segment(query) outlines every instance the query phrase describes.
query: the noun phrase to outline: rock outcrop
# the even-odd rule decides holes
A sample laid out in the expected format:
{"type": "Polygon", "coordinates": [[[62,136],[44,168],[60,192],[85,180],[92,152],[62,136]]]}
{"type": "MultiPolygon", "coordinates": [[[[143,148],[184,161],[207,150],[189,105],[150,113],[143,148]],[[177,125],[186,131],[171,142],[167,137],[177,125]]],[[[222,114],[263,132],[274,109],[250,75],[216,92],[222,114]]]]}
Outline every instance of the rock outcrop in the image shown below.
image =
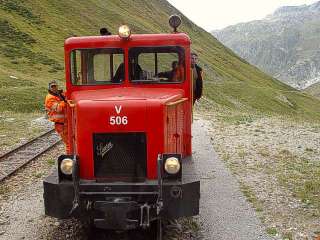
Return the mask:
{"type": "Polygon", "coordinates": [[[303,89],[315,83],[320,81],[320,1],[310,5],[292,6],[281,7],[272,14],[261,20],[238,24],[221,30],[213,31],[212,34],[218,38],[221,42],[230,48],[247,61],[253,64],[282,81],[298,89],[303,89]]]}

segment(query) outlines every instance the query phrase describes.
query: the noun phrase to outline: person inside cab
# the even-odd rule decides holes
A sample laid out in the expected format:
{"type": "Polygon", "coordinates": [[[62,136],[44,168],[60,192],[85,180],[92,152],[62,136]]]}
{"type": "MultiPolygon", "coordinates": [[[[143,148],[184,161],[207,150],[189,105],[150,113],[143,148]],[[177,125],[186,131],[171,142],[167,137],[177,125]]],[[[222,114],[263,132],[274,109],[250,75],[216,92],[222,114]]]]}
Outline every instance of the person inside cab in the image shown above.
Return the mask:
{"type": "Polygon", "coordinates": [[[49,121],[54,122],[55,131],[59,134],[64,143],[66,151],[66,153],[70,153],[70,147],[68,141],[68,130],[66,112],[66,106],[67,104],[66,99],[64,93],[60,90],[58,89],[58,85],[56,81],[51,81],[49,84],[48,89],[48,93],[45,99],[45,107],[49,121]]]}
{"type": "Polygon", "coordinates": [[[198,60],[198,56],[195,52],[191,53],[191,65],[193,77],[193,104],[197,101],[202,97],[203,87],[203,71],[201,67],[197,64],[198,60]]]}
{"type": "Polygon", "coordinates": [[[168,82],[179,82],[183,81],[184,77],[184,68],[183,63],[179,63],[178,61],[173,61],[171,65],[172,69],[170,71],[162,72],[158,73],[158,77],[163,78],[167,78],[168,80],[168,82]]]}
{"type": "Polygon", "coordinates": [[[170,71],[162,72],[158,73],[158,77],[162,78],[166,78],[170,81],[172,81],[173,78],[177,69],[178,65],[178,61],[173,61],[171,65],[172,69],[170,71]]]}
{"type": "Polygon", "coordinates": [[[124,80],[125,74],[125,68],[124,63],[121,63],[117,69],[115,74],[112,79],[112,83],[120,83],[124,80]]]}
{"type": "MultiPolygon", "coordinates": [[[[112,83],[120,83],[124,80],[125,76],[125,67],[124,63],[121,63],[117,69],[115,74],[112,80],[112,83]]],[[[131,74],[130,79],[137,80],[139,80],[141,77],[143,71],[139,64],[138,64],[132,61],[130,71],[131,69],[131,74]]]]}
{"type": "Polygon", "coordinates": [[[174,70],[173,71],[173,75],[171,79],[172,82],[180,82],[184,81],[185,76],[184,59],[180,58],[178,63],[174,70]]]}

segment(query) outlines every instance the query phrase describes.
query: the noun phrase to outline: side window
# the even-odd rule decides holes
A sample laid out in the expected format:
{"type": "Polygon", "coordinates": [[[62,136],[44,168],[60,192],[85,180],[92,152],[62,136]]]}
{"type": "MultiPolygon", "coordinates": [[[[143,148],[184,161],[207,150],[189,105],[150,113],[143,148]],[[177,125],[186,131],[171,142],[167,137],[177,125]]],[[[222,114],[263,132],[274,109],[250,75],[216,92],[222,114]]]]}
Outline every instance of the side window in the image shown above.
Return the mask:
{"type": "Polygon", "coordinates": [[[76,50],[71,52],[71,69],[72,83],[76,85],[82,85],[78,83],[82,83],[83,79],[81,72],[81,52],[78,50],[76,50]]]}
{"type": "Polygon", "coordinates": [[[119,81],[123,81],[124,79],[124,55],[122,54],[113,54],[113,78],[116,82],[119,77],[119,81]],[[118,76],[121,75],[120,77],[118,76]]]}
{"type": "MultiPolygon", "coordinates": [[[[94,76],[94,81],[101,82],[105,81],[106,77],[111,76],[110,62],[110,56],[107,54],[95,54],[93,58],[93,65],[94,73],[93,78],[94,76]]],[[[111,78],[110,79],[111,81],[111,78]]]]}
{"type": "Polygon", "coordinates": [[[97,85],[110,84],[121,83],[124,79],[125,66],[123,65],[124,59],[123,49],[84,49],[82,50],[75,50],[71,52],[71,79],[73,85],[97,85]]]}
{"type": "MultiPolygon", "coordinates": [[[[155,71],[156,71],[154,62],[155,60],[155,54],[153,53],[143,53],[139,55],[139,65],[142,71],[141,70],[140,74],[136,74],[133,76],[135,80],[142,79],[152,79],[153,76],[155,76],[155,71]]],[[[132,64],[133,66],[137,64],[132,64]]]]}

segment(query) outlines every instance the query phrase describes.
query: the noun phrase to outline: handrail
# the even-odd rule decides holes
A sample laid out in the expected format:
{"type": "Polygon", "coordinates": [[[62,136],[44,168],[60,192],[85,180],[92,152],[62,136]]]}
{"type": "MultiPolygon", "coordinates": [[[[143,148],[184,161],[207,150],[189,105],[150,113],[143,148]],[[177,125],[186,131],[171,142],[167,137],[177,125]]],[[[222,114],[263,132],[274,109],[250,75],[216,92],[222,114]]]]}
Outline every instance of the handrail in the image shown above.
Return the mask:
{"type": "Polygon", "coordinates": [[[172,106],[177,105],[188,100],[188,98],[182,98],[174,102],[172,102],[166,103],[166,106],[172,106]]]}
{"type": "Polygon", "coordinates": [[[76,107],[75,106],[75,104],[73,100],[67,100],[68,105],[72,108],[76,107]]]}

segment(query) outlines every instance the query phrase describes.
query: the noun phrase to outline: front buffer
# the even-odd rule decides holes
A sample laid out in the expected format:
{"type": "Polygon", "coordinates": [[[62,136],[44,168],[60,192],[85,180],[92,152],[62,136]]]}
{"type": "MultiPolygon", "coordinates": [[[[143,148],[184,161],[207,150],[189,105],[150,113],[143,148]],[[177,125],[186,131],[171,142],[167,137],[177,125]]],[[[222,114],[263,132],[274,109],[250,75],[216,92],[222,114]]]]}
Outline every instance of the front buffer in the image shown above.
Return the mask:
{"type": "Polygon", "coordinates": [[[152,221],[160,219],[176,219],[182,217],[199,215],[200,184],[192,170],[192,158],[183,159],[184,170],[180,180],[176,180],[162,179],[162,177],[157,180],[149,180],[137,183],[115,182],[110,183],[80,180],[78,181],[65,179],[61,180],[56,172],[47,177],[44,181],[44,196],[45,214],[60,219],[64,219],[74,217],[86,220],[92,220],[96,227],[105,229],[124,230],[149,227],[152,221]],[[75,208],[75,202],[79,203],[76,207],[75,208]]]}

